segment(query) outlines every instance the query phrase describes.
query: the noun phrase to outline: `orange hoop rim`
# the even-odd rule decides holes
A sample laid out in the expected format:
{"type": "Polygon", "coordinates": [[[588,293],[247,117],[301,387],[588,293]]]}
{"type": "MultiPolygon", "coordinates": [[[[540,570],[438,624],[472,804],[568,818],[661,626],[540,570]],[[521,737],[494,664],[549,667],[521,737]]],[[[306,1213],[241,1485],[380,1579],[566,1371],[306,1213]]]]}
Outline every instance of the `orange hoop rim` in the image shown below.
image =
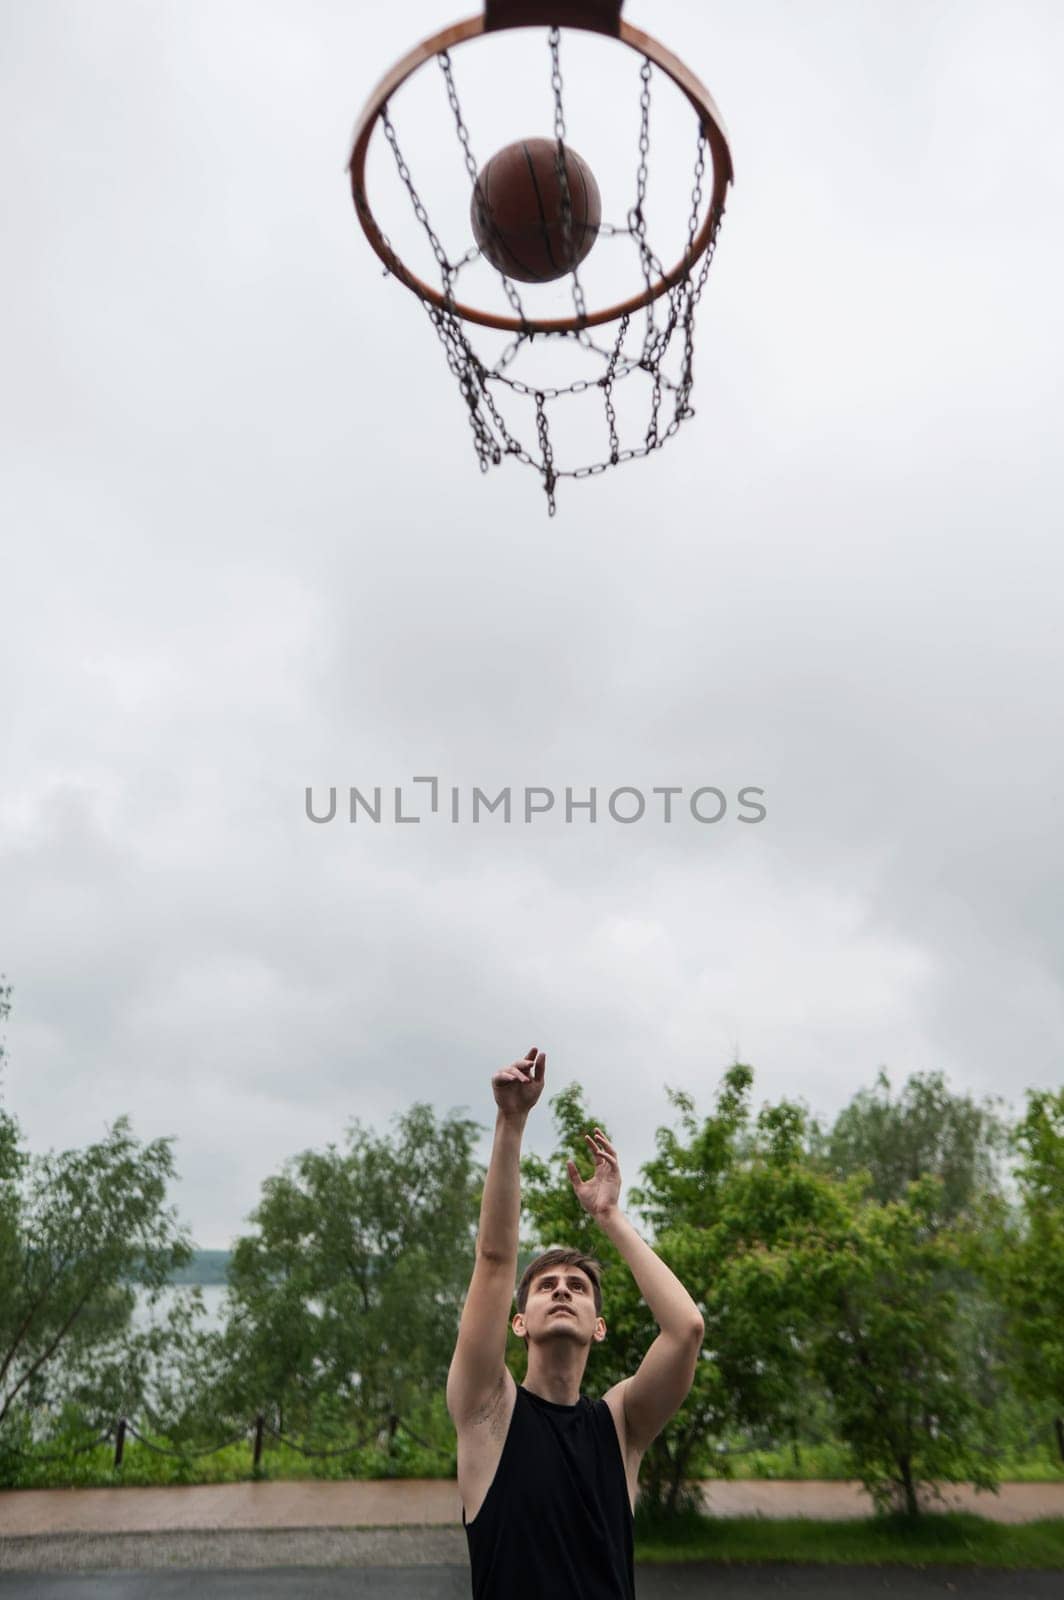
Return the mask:
{"type": "MultiPolygon", "coordinates": [[[[372,134],[392,95],[422,66],[441,53],[490,32],[482,14],[445,28],[416,46],[386,73],[369,97],[356,124],[348,167],[356,214],[370,244],[389,272],[427,303],[441,310],[453,312],[463,320],[509,333],[567,333],[621,319],[649,305],[682,280],[709,247],[723,212],[726,189],[735,180],[730,147],[722,118],[708,90],[683,62],[658,41],[622,20],[618,32],[609,35],[650,60],[682,91],[697,113],[712,155],[713,185],[705,220],[681,260],[650,288],[602,310],[560,319],[515,318],[487,311],[449,299],[410,270],[386,240],[372,212],[366,192],[365,167],[372,134]]],[[[574,19],[563,25],[589,31],[602,31],[574,19]]]]}

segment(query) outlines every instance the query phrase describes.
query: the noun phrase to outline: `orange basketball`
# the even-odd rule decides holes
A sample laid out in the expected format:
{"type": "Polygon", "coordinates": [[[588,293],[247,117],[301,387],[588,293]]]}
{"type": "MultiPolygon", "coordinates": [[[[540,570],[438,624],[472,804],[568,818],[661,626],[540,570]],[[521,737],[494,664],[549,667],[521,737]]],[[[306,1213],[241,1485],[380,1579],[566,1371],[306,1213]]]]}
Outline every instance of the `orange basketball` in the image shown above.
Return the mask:
{"type": "Polygon", "coordinates": [[[533,138],[513,143],[495,154],[482,169],[475,184],[471,208],[472,231],[483,255],[505,275],[523,282],[545,282],[560,278],[584,260],[595,241],[601,219],[601,200],[596,180],[586,162],[574,150],[563,146],[565,172],[571,207],[570,239],[567,250],[563,212],[563,190],[558,169],[558,145],[553,139],[533,138]]]}

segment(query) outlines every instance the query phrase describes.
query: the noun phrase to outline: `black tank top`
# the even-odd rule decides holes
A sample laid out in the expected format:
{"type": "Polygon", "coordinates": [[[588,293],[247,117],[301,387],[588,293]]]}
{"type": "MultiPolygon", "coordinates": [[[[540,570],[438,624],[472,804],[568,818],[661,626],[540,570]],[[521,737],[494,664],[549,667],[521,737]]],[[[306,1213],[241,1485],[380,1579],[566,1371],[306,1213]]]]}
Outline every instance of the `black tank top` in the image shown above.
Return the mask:
{"type": "Polygon", "coordinates": [[[496,1473],[484,1501],[471,1523],[462,1515],[470,1553],[473,1600],[634,1600],[633,1520],[617,1431],[607,1403],[582,1396],[574,1406],[550,1402],[518,1385],[513,1413],[496,1473]]]}

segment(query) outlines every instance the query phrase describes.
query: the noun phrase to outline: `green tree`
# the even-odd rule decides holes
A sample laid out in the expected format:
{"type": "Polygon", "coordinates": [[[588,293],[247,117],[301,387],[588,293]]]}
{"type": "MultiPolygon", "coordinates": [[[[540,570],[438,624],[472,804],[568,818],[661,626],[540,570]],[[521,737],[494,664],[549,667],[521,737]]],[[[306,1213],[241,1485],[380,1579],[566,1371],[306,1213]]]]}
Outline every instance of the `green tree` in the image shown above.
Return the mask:
{"type": "MultiPolygon", "coordinates": [[[[813,1381],[828,1394],[837,1432],[850,1451],[855,1471],[881,1505],[899,1497],[916,1512],[920,1485],[963,1480],[994,1486],[994,1410],[971,1391],[964,1284],[972,1269],[967,1232],[944,1225],[941,1180],[927,1177],[908,1187],[905,1199],[882,1205],[868,1195],[866,1171],[840,1177],[809,1158],[810,1131],[805,1110],[787,1101],[750,1113],[751,1069],[738,1063],[727,1072],[712,1113],[699,1121],[689,1096],[668,1090],[680,1127],[657,1130],[657,1152],[627,1196],[661,1253],[696,1297],[706,1323],[705,1347],[688,1400],[647,1451],[641,1476],[641,1504],[667,1513],[691,1502],[690,1479],[714,1464],[716,1449],[741,1431],[758,1430],[795,1438],[813,1381]]],[[[607,1265],[604,1308],[610,1337],[592,1353],[587,1369],[602,1390],[632,1371],[653,1338],[654,1324],[626,1270],[574,1201],[564,1168],[565,1157],[580,1151],[587,1118],[578,1089],[571,1087],[551,1101],[561,1139],[551,1162],[525,1158],[524,1201],[538,1247],[569,1241],[598,1254],[607,1265]]]]}
{"type": "MultiPolygon", "coordinates": [[[[117,1417],[149,1414],[153,1396],[179,1351],[194,1340],[194,1320],[203,1309],[188,1298],[152,1327],[137,1329],[130,1323],[138,1289],[145,1290],[148,1307],[155,1308],[173,1273],[192,1258],[191,1244],[163,1203],[174,1169],[169,1139],[142,1146],[131,1134],[128,1119],[119,1117],[105,1140],[81,1150],[35,1157],[22,1148],[19,1124],[0,1107],[0,1442],[22,1449],[67,1428],[80,1437],[110,1427],[117,1417]]],[[[10,1015],[11,989],[0,977],[0,1025],[10,1015]]]]}
{"type": "Polygon", "coordinates": [[[999,1248],[995,1255],[996,1281],[1003,1299],[1015,1356],[1017,1385],[1036,1405],[1052,1407],[1059,1453],[1064,1459],[1064,1091],[1029,1091],[1026,1112],[1014,1131],[1013,1144],[1018,1159],[1015,1174],[1019,1191],[1018,1214],[1004,1221],[998,1232],[999,1248]]]}
{"type": "Polygon", "coordinates": [[[912,1074],[897,1097],[893,1099],[889,1077],[881,1070],[872,1089],[862,1089],[840,1113],[826,1134],[816,1123],[811,1128],[811,1148],[829,1171],[842,1178],[864,1171],[868,1176],[868,1194],[881,1204],[905,1199],[909,1184],[927,1176],[939,1179],[936,1214],[945,1223],[962,1214],[984,1194],[998,1191],[1001,1159],[1007,1147],[1008,1131],[993,1099],[978,1103],[969,1096],[951,1093],[941,1072],[912,1074]]]}
{"type": "Polygon", "coordinates": [[[886,1074],[881,1071],[873,1088],[860,1091],[840,1113],[826,1136],[814,1130],[812,1151],[835,1175],[867,1174],[867,1195],[880,1205],[906,1200],[910,1184],[929,1177],[937,1181],[926,1193],[922,1211],[930,1226],[953,1230],[957,1249],[948,1271],[944,1267],[938,1281],[949,1286],[952,1296],[950,1331],[964,1386],[986,1416],[995,1415],[994,1428],[1004,1428],[1015,1409],[1012,1378],[1006,1357],[1003,1318],[986,1267],[991,1238],[983,1219],[1001,1203],[1003,1167],[1009,1136],[1001,1101],[951,1092],[942,1072],[913,1074],[895,1097],[886,1074]]]}
{"type": "Polygon", "coordinates": [[[442,1395],[472,1258],[483,1173],[471,1159],[478,1125],[453,1113],[438,1124],[431,1106],[417,1103],[399,1118],[396,1137],[377,1136],[356,1121],[348,1130],[346,1149],[309,1150],[287,1161],[281,1174],[267,1178],[251,1220],[255,1231],[236,1240],[230,1261],[227,1327],[204,1342],[200,1364],[201,1405],[238,1419],[262,1410],[281,1431],[311,1431],[318,1440],[335,1428],[345,1437],[396,1428],[433,1414],[432,1396],[442,1395]]]}
{"type": "MultiPolygon", "coordinates": [[[[705,1345],[688,1400],[648,1448],[641,1471],[641,1507],[670,1514],[700,1500],[690,1481],[721,1457],[713,1452],[742,1427],[774,1427],[785,1433],[794,1427],[803,1368],[802,1333],[810,1314],[809,1297],[793,1242],[810,1230],[823,1229],[825,1211],[837,1230],[843,1189],[802,1162],[803,1112],[791,1105],[766,1108],[752,1124],[749,1109],[752,1069],[736,1063],[726,1075],[713,1112],[699,1122],[688,1094],[665,1090],[681,1126],[656,1130],[656,1155],[642,1167],[642,1182],[630,1187],[626,1198],[662,1255],[698,1302],[706,1323],[705,1345]]],[[[609,1337],[590,1352],[588,1378],[603,1391],[636,1369],[658,1330],[626,1267],[575,1201],[564,1165],[569,1155],[582,1162],[582,1131],[591,1124],[576,1085],[551,1100],[560,1142],[550,1162],[527,1156],[523,1164],[523,1201],[537,1248],[568,1242],[597,1254],[606,1267],[603,1302],[609,1337]]],[[[523,1371],[523,1351],[517,1346],[510,1353],[516,1377],[523,1371]]]]}
{"type": "MultiPolygon", "coordinates": [[[[19,1183],[27,1159],[20,1148],[20,1129],[14,1118],[0,1104],[0,1307],[15,1291],[20,1264],[19,1218],[20,1214],[19,1183]]],[[[0,973],[0,1027],[6,1021],[11,1009],[11,987],[0,973]]],[[[0,1089],[5,1053],[4,1041],[0,1036],[0,1089]]],[[[4,1315],[0,1309],[0,1327],[4,1315]]]]}
{"type": "MultiPolygon", "coordinates": [[[[6,1286],[8,1280],[2,1275],[10,1266],[7,1253],[14,1243],[15,1187],[25,1165],[26,1157],[20,1152],[20,1129],[15,1119],[0,1105],[0,1285],[6,1286]]],[[[0,1027],[6,1021],[11,1009],[11,987],[0,973],[0,1027]]],[[[6,1051],[4,1040],[0,1036],[0,1090],[6,1051]]]]}
{"type": "Polygon", "coordinates": [[[838,1435],[849,1449],[857,1474],[880,1506],[901,1500],[910,1515],[920,1511],[920,1487],[967,1480],[987,1489],[996,1486],[995,1458],[999,1449],[994,1409],[973,1392],[966,1352],[967,1325],[957,1285],[965,1280],[968,1239],[960,1230],[943,1227],[940,1181],[926,1177],[909,1186],[904,1200],[880,1204],[871,1200],[854,1209],[843,1232],[828,1231],[805,1252],[804,1273],[817,1310],[811,1341],[811,1359],[830,1396],[838,1435]]]}
{"type": "Polygon", "coordinates": [[[154,1300],[166,1286],[172,1271],[192,1258],[191,1240],[176,1226],[176,1214],[164,1205],[168,1182],[175,1176],[170,1138],[142,1145],[132,1135],[128,1118],[119,1117],[104,1139],[83,1149],[37,1156],[19,1150],[11,1122],[6,1122],[0,1152],[0,1428],[24,1422],[26,1410],[72,1402],[91,1413],[87,1426],[112,1421],[117,1411],[133,1411],[141,1404],[149,1377],[151,1344],[129,1330],[138,1285],[154,1300]]]}

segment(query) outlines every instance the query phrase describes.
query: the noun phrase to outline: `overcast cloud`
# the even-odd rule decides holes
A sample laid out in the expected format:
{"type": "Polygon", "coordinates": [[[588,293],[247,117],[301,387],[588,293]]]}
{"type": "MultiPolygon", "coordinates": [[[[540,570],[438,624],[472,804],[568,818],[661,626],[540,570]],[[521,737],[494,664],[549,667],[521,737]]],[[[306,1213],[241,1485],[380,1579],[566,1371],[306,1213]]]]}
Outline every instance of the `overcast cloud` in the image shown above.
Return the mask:
{"type": "MultiPolygon", "coordinates": [[[[0,966],[15,987],[3,1092],[34,1150],[87,1143],[124,1111],[140,1137],[177,1136],[178,1207],[201,1247],[226,1247],[285,1155],[338,1138],[352,1116],[380,1126],[416,1098],[491,1120],[489,1073],[535,1043],[548,1050],[548,1089],[579,1078],[633,1181],[675,1084],[703,1107],[736,1053],[756,1067],[758,1099],[793,1094],[830,1113],[886,1064],[896,1076],[939,1066],[976,1094],[1060,1084],[1064,991],[1060,608],[1064,151],[1056,92],[1064,59],[1064,13],[1056,3],[737,4],[631,0],[625,14],[680,53],[709,84],[732,136],[737,179],[698,319],[695,417],[661,453],[587,483],[563,483],[553,521],[535,477],[516,463],[479,475],[462,403],[422,309],[379,268],[356,223],[343,167],[357,107],[392,60],[467,6],[301,3],[6,4],[0,62],[6,164],[3,251],[0,966]],[[721,788],[727,817],[617,824],[605,811],[613,789],[721,788]],[[343,821],[350,786],[403,789],[420,825],[343,821]],[[515,791],[515,820],[448,821],[449,788],[515,791]],[[341,789],[338,821],[317,827],[304,816],[304,787],[341,789]],[[563,822],[564,788],[599,791],[599,820],[563,822]],[[765,821],[740,824],[733,798],[744,785],[764,789],[765,821]],[[550,817],[520,821],[526,784],[559,796],[550,817]],[[437,775],[443,808],[434,818],[413,776],[437,775]]],[[[533,1149],[553,1142],[545,1109],[528,1130],[533,1149]]]]}

